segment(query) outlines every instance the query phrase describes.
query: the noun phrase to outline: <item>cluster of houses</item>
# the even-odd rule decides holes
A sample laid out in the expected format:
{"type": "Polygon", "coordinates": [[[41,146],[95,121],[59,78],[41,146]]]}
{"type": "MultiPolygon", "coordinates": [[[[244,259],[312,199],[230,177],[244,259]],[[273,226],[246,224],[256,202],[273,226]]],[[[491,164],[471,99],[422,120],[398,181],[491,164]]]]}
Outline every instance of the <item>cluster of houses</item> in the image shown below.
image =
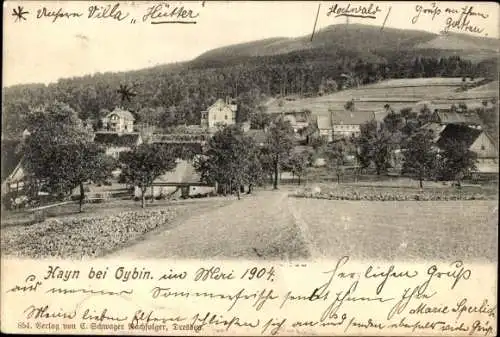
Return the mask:
{"type": "MultiPolygon", "coordinates": [[[[409,106],[412,112],[418,112],[425,106],[431,113],[430,121],[421,127],[434,131],[436,148],[440,149],[450,139],[465,142],[470,150],[477,154],[477,172],[498,174],[498,149],[495,141],[482,127],[483,123],[477,113],[471,111],[475,107],[469,106],[467,110],[448,103],[433,104],[432,102],[422,101],[409,106]]],[[[324,106],[318,108],[316,114],[313,105],[308,109],[300,108],[293,106],[287,110],[280,104],[271,104],[268,109],[268,113],[285,116],[285,119],[291,122],[294,129],[297,133],[307,128],[310,132],[308,137],[320,137],[329,142],[345,138],[355,137],[360,135],[362,125],[368,121],[382,122],[390,112],[389,106],[379,109],[333,109],[329,108],[326,112],[324,106]]]]}
{"type": "MultiPolygon", "coordinates": [[[[330,109],[326,111],[324,106],[317,110],[313,106],[309,109],[299,108],[287,109],[281,104],[270,103],[267,108],[267,113],[276,116],[281,116],[291,124],[298,140],[306,144],[315,138],[322,138],[328,142],[360,135],[361,125],[369,121],[381,122],[389,112],[388,108],[380,109],[330,109]]],[[[470,150],[478,154],[478,171],[488,173],[498,173],[498,150],[495,142],[482,128],[482,122],[477,114],[459,111],[449,106],[438,105],[434,106],[429,101],[414,105],[417,110],[423,103],[433,111],[432,121],[422,127],[434,131],[436,136],[435,141],[438,147],[450,138],[465,141],[468,145],[470,150]]],[[[143,132],[137,130],[133,113],[118,107],[102,118],[101,129],[95,132],[94,142],[104,145],[107,155],[118,158],[121,153],[145,142],[163,142],[167,139],[176,142],[174,135],[163,135],[145,136],[143,132]]],[[[209,136],[219,124],[229,125],[236,124],[236,119],[238,108],[233,99],[227,98],[218,100],[201,113],[200,125],[196,127],[209,136]]],[[[11,190],[14,185],[17,189],[24,176],[21,160],[9,176],[2,184],[2,192],[11,190]]],[[[266,130],[250,130],[250,123],[243,123],[243,129],[259,143],[264,143],[266,130]]],[[[193,185],[199,180],[192,174],[193,185]]],[[[202,137],[204,140],[194,142],[203,143],[206,137],[202,137]]],[[[188,189],[197,189],[194,185],[188,189]]]]}
{"type": "MultiPolygon", "coordinates": [[[[426,106],[432,111],[431,121],[422,127],[434,131],[436,145],[439,146],[445,143],[447,139],[452,139],[464,141],[469,145],[469,149],[478,155],[478,162],[477,166],[479,172],[498,172],[498,150],[495,142],[482,127],[482,121],[476,113],[464,111],[458,111],[450,105],[434,105],[430,102],[419,102],[412,107],[416,110],[421,108],[422,104],[426,106]]],[[[267,113],[276,116],[281,116],[292,125],[298,140],[307,144],[312,139],[319,137],[329,142],[339,139],[360,135],[361,125],[369,121],[381,122],[390,113],[388,109],[359,110],[335,109],[329,109],[327,114],[316,114],[312,111],[306,109],[286,111],[270,107],[267,113]]],[[[95,141],[105,146],[108,154],[115,157],[121,152],[130,150],[133,146],[141,144],[144,140],[140,132],[134,132],[134,116],[129,112],[118,108],[106,115],[103,121],[103,127],[107,130],[95,132],[95,141]]],[[[200,128],[205,130],[209,133],[221,124],[230,125],[236,124],[237,106],[233,99],[227,98],[218,100],[201,113],[200,128]]],[[[260,144],[265,140],[265,130],[250,130],[250,124],[245,122],[242,128],[260,144]]]]}

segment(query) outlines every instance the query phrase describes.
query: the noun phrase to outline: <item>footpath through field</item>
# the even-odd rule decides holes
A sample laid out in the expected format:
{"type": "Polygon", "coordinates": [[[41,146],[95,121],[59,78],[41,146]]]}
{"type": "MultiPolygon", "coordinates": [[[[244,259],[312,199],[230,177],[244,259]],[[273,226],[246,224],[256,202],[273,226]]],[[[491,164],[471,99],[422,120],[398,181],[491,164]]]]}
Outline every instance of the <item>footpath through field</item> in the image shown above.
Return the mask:
{"type": "Polygon", "coordinates": [[[497,201],[491,200],[429,202],[425,201],[384,202],[364,201],[340,201],[309,199],[299,199],[288,196],[290,188],[283,186],[280,191],[259,191],[255,194],[219,207],[178,219],[165,230],[146,235],[143,240],[111,255],[112,258],[166,258],[231,259],[235,258],[273,260],[336,259],[346,255],[356,259],[385,260],[448,260],[457,258],[495,261],[497,257],[497,201]]]}
{"type": "Polygon", "coordinates": [[[287,190],[277,191],[259,191],[254,195],[245,195],[241,200],[237,200],[226,206],[215,209],[180,220],[173,228],[160,232],[109,256],[111,258],[197,258],[230,259],[234,258],[263,259],[270,260],[305,259],[310,256],[309,248],[289,208],[287,190]]]}

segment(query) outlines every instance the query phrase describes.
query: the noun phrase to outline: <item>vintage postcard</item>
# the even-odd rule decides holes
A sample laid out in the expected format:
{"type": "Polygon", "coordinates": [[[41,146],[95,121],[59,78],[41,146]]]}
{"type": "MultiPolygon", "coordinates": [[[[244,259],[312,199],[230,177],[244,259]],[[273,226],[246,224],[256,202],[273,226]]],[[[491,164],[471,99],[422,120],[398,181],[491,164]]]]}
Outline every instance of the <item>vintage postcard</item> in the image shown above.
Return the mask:
{"type": "Polygon", "coordinates": [[[2,332],[37,334],[278,336],[324,335],[489,336],[497,335],[498,181],[499,6],[493,2],[197,1],[12,1],[3,4],[2,142],[0,327],[2,332]]]}

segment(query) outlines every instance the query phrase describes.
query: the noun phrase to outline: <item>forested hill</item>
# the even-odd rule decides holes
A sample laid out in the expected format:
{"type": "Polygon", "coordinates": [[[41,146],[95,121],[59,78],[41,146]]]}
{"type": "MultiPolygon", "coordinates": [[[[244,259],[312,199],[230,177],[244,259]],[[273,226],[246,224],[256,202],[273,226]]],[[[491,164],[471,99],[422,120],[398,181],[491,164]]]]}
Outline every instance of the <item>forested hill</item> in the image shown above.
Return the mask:
{"type": "Polygon", "coordinates": [[[334,25],[317,32],[311,43],[309,37],[269,39],[212,50],[189,62],[171,64],[135,71],[99,74],[61,80],[48,86],[37,84],[21,85],[4,88],[2,121],[4,134],[17,137],[22,130],[24,116],[31,110],[49,101],[58,100],[70,104],[83,119],[91,118],[96,119],[119,104],[132,111],[140,121],[164,127],[176,124],[199,123],[200,112],[220,97],[228,95],[236,97],[239,105],[238,120],[244,120],[256,109],[262,99],[272,96],[293,94],[303,96],[313,96],[338,90],[353,84],[344,82],[346,75],[352,83],[365,84],[388,78],[450,76],[475,76],[488,77],[497,75],[496,40],[463,36],[458,34],[438,35],[425,32],[393,29],[359,25],[334,25]],[[130,86],[136,94],[130,102],[121,102],[117,89],[124,84],[130,86]]]}
{"type": "Polygon", "coordinates": [[[488,55],[493,57],[498,49],[498,40],[484,37],[476,37],[468,35],[455,33],[439,34],[415,30],[405,30],[390,28],[381,29],[377,26],[354,24],[339,24],[329,26],[315,33],[313,40],[311,42],[311,35],[294,38],[274,38],[217,48],[202,54],[195,60],[204,61],[240,57],[270,56],[305,50],[324,49],[330,50],[335,49],[341,49],[349,51],[375,55],[381,52],[388,51],[396,52],[401,50],[422,49],[434,49],[436,54],[443,50],[459,50],[466,53],[472,51],[481,51],[488,55]]]}

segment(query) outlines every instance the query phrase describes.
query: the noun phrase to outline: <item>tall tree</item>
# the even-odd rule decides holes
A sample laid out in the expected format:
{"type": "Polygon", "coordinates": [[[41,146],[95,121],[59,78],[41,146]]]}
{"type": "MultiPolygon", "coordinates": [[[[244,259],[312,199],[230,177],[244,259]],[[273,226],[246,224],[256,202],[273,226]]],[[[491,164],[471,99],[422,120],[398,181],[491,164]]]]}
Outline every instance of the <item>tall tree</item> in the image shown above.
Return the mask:
{"type": "Polygon", "coordinates": [[[348,101],[347,101],[344,106],[345,110],[351,111],[351,112],[355,110],[355,103],[353,99],[352,99],[348,101]]]}
{"type": "Polygon", "coordinates": [[[427,104],[424,104],[422,108],[420,110],[417,119],[419,123],[419,125],[423,125],[425,124],[433,121],[433,116],[432,112],[427,104]]]}
{"type": "Polygon", "coordinates": [[[334,170],[337,177],[337,183],[340,183],[340,180],[343,175],[344,171],[345,158],[347,149],[345,142],[341,140],[329,144],[325,152],[328,159],[328,165],[334,170]]]}
{"type": "Polygon", "coordinates": [[[450,139],[442,144],[442,151],[440,155],[442,161],[440,165],[441,169],[443,170],[442,175],[445,179],[452,179],[457,182],[457,186],[461,187],[461,181],[472,172],[477,169],[476,165],[477,161],[477,154],[471,151],[466,142],[453,139],[450,139]]]}
{"type": "Polygon", "coordinates": [[[172,150],[168,149],[163,146],[156,144],[141,144],[131,151],[122,153],[121,160],[124,166],[122,173],[123,180],[131,185],[136,186],[141,190],[141,194],[142,208],[145,208],[145,195],[148,187],[152,186],[153,182],[159,177],[169,171],[173,170],[176,166],[176,158],[172,150]]]}
{"type": "Polygon", "coordinates": [[[249,151],[248,161],[246,167],[246,177],[248,185],[248,194],[251,194],[254,186],[263,184],[265,180],[266,174],[263,158],[261,148],[260,148],[252,143],[252,145],[249,151]]]}
{"type": "Polygon", "coordinates": [[[203,180],[209,183],[216,183],[224,192],[236,190],[239,200],[241,187],[249,183],[253,183],[254,176],[250,172],[250,166],[257,165],[255,161],[256,157],[254,151],[256,151],[256,146],[253,139],[245,135],[243,131],[238,127],[234,125],[225,127],[221,127],[208,142],[207,149],[202,157],[195,162],[195,167],[201,174],[203,180]]]}
{"type": "Polygon", "coordinates": [[[268,149],[272,162],[274,174],[273,185],[273,189],[278,189],[279,181],[280,169],[287,161],[290,155],[290,151],[292,150],[294,141],[294,132],[290,123],[282,118],[279,118],[270,126],[265,145],[268,149]]]}
{"type": "Polygon", "coordinates": [[[398,114],[391,110],[390,111],[386,116],[384,119],[384,124],[388,131],[392,133],[400,132],[404,129],[405,123],[404,119],[401,114],[398,114]]]}
{"type": "Polygon", "coordinates": [[[54,194],[65,195],[71,192],[75,187],[80,186],[80,212],[85,198],[83,184],[87,180],[105,179],[109,175],[113,165],[106,157],[103,150],[92,142],[92,132],[84,128],[75,111],[65,104],[55,102],[28,116],[28,129],[30,133],[22,146],[24,154],[26,169],[37,181],[43,181],[46,187],[54,194]]]}
{"type": "Polygon", "coordinates": [[[432,131],[422,129],[411,136],[405,143],[403,152],[404,156],[403,173],[408,173],[415,176],[419,181],[420,188],[423,188],[423,180],[426,178],[435,178],[438,158],[437,155],[437,151],[434,146],[434,135],[432,131]]]}
{"type": "Polygon", "coordinates": [[[297,176],[298,180],[298,185],[302,184],[301,183],[301,179],[306,173],[310,155],[306,152],[301,152],[299,153],[295,153],[290,156],[288,165],[293,175],[293,176],[297,176]]]}
{"type": "Polygon", "coordinates": [[[272,119],[270,115],[264,112],[257,112],[252,115],[250,119],[252,129],[264,129],[268,127],[271,123],[272,119]]]}
{"type": "Polygon", "coordinates": [[[58,164],[49,175],[49,179],[55,187],[59,185],[61,189],[67,189],[71,190],[78,186],[80,195],[79,198],[79,211],[82,212],[83,204],[85,200],[85,194],[84,183],[88,181],[99,182],[105,180],[111,176],[111,172],[114,167],[114,161],[105,154],[103,149],[96,144],[92,143],[81,143],[77,144],[67,144],[54,147],[51,155],[52,161],[58,164]]]}
{"type": "Polygon", "coordinates": [[[375,121],[371,121],[361,125],[361,130],[360,135],[357,140],[357,143],[359,150],[357,154],[359,162],[364,169],[373,163],[375,167],[377,175],[379,175],[389,167],[390,155],[393,148],[392,134],[382,123],[379,127],[375,121]]]}

